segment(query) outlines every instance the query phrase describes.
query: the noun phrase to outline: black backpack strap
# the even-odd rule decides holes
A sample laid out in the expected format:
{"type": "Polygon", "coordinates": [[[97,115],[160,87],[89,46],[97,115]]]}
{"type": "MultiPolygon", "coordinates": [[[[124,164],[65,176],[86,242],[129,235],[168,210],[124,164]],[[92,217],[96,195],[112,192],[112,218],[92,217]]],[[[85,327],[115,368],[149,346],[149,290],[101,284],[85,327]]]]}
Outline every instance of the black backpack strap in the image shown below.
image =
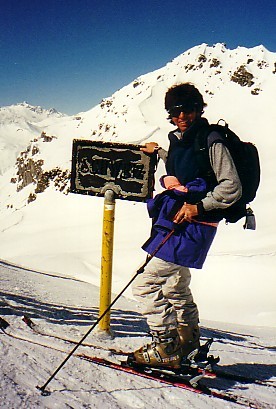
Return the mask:
{"type": "Polygon", "coordinates": [[[215,186],[217,183],[213,170],[211,166],[209,154],[209,149],[213,144],[218,142],[226,144],[225,135],[225,130],[223,126],[213,124],[202,128],[201,128],[197,134],[195,138],[194,144],[194,148],[196,156],[199,169],[199,177],[202,177],[207,182],[208,186],[215,186]]]}
{"type": "Polygon", "coordinates": [[[218,142],[222,143],[227,144],[227,142],[225,138],[225,133],[224,135],[223,130],[218,129],[212,129],[208,136],[207,137],[207,144],[208,150],[214,143],[218,143],[218,142]]]}

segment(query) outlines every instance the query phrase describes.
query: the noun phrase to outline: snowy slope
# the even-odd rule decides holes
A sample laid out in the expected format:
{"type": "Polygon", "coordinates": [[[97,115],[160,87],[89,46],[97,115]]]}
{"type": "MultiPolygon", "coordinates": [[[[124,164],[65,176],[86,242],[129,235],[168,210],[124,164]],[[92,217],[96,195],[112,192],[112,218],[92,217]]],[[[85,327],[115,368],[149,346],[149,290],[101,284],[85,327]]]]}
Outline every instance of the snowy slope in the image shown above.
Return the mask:
{"type": "MultiPolygon", "coordinates": [[[[263,47],[228,49],[221,43],[211,47],[203,44],[187,51],[157,71],[143,75],[90,110],[70,117],[57,115],[53,118],[48,116],[39,122],[34,120],[29,123],[38,130],[29,133],[29,142],[17,157],[16,165],[11,160],[9,168],[0,179],[0,232],[0,257],[11,262],[43,271],[63,273],[96,285],[99,283],[103,199],[70,194],[68,180],[71,164],[72,139],[76,138],[137,143],[156,141],[164,147],[168,147],[167,134],[171,128],[163,106],[164,94],[170,85],[183,81],[190,81],[200,88],[208,105],[204,115],[213,123],[223,117],[243,139],[253,141],[259,149],[262,167],[262,181],[253,208],[257,217],[257,231],[243,231],[241,222],[232,226],[222,224],[203,270],[194,270],[192,287],[201,312],[201,318],[243,324],[275,326],[275,235],[276,225],[273,217],[275,192],[275,166],[274,153],[276,145],[275,132],[276,55],[263,47]]],[[[116,207],[113,290],[119,291],[145,257],[139,246],[148,238],[150,226],[145,204],[118,201],[116,207]]],[[[161,163],[157,173],[157,179],[165,171],[161,163]]],[[[0,141],[4,140],[5,133],[0,132],[0,141]]],[[[6,155],[8,147],[1,154],[6,155]]],[[[131,290],[126,294],[131,297],[131,290]]]]}
{"type": "MultiPolygon", "coordinates": [[[[135,377],[129,374],[119,373],[112,369],[99,367],[77,357],[72,357],[65,365],[47,387],[52,395],[42,396],[35,386],[44,384],[73,348],[72,344],[53,338],[54,335],[79,341],[92,325],[97,317],[98,289],[82,281],[61,275],[53,275],[43,272],[26,270],[2,263],[0,267],[1,280],[0,287],[1,296],[0,305],[0,316],[10,323],[7,333],[26,340],[13,338],[0,331],[0,370],[1,408],[26,409],[70,408],[75,409],[101,408],[124,409],[137,408],[158,409],[170,409],[241,408],[242,406],[164,385],[156,381],[135,377]],[[40,335],[35,333],[22,322],[22,314],[27,314],[40,330],[52,336],[40,335]]],[[[205,380],[206,385],[218,387],[220,391],[233,393],[250,400],[259,409],[275,409],[275,334],[273,329],[225,324],[208,321],[202,321],[202,341],[213,336],[215,341],[211,351],[215,356],[219,355],[221,359],[220,365],[229,372],[258,379],[264,385],[256,385],[253,381],[241,382],[230,380],[205,380]]],[[[79,347],[78,352],[114,360],[118,359],[108,349],[113,348],[122,349],[129,352],[138,347],[146,340],[146,325],[135,302],[122,298],[114,307],[112,315],[112,328],[115,333],[116,339],[103,339],[94,330],[84,342],[91,345],[79,347]]]]}

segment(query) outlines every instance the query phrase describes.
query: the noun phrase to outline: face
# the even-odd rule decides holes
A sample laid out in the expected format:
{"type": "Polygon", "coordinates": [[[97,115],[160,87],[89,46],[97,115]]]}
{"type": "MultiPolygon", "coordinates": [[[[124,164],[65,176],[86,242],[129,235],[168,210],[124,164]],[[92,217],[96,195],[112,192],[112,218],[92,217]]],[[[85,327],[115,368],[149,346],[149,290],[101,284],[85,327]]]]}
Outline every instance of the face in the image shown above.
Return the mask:
{"type": "Polygon", "coordinates": [[[196,111],[189,112],[191,113],[180,112],[178,116],[172,116],[171,118],[174,124],[178,127],[181,132],[185,132],[192,124],[194,122],[198,115],[196,111]]]}

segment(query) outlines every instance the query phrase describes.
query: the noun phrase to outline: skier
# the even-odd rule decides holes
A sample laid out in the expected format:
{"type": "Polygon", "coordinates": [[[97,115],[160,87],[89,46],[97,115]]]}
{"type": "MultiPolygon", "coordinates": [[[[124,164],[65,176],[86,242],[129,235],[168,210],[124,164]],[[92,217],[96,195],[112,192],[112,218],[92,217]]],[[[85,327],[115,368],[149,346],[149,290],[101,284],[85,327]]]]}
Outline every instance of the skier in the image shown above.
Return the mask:
{"type": "Polygon", "coordinates": [[[175,228],[175,232],[146,267],[144,273],[139,275],[134,283],[133,290],[134,295],[143,305],[143,313],[147,320],[152,338],[152,342],[138,349],[132,354],[132,358],[137,364],[164,367],[179,368],[183,358],[200,346],[199,314],[189,286],[191,279],[190,268],[201,269],[217,230],[218,222],[223,218],[222,211],[233,204],[241,197],[242,189],[238,174],[230,153],[217,132],[212,131],[207,137],[209,158],[215,177],[209,178],[201,172],[199,161],[196,156],[194,145],[197,134],[209,126],[207,119],[202,117],[203,110],[206,105],[200,92],[195,86],[189,83],[184,83],[170,88],[165,95],[165,108],[169,115],[169,121],[178,128],[168,134],[170,143],[168,153],[155,142],[146,143],[142,150],[148,154],[156,153],[165,162],[167,175],[161,178],[161,183],[166,190],[150,201],[148,205],[149,215],[154,219],[150,238],[142,247],[150,255],[170,229],[175,228]]]}

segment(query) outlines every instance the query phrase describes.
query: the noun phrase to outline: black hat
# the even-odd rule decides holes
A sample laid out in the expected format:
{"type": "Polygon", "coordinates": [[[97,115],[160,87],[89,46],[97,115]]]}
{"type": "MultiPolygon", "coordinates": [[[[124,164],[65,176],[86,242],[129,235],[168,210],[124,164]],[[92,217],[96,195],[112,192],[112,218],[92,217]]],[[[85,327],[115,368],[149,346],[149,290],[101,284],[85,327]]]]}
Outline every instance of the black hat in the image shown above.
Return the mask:
{"type": "Polygon", "coordinates": [[[183,84],[172,86],[167,92],[165,98],[165,108],[168,112],[174,107],[178,106],[182,106],[186,108],[187,112],[195,111],[199,113],[203,113],[203,109],[206,105],[204,102],[203,97],[197,88],[193,84],[189,83],[183,83],[183,84]]]}

